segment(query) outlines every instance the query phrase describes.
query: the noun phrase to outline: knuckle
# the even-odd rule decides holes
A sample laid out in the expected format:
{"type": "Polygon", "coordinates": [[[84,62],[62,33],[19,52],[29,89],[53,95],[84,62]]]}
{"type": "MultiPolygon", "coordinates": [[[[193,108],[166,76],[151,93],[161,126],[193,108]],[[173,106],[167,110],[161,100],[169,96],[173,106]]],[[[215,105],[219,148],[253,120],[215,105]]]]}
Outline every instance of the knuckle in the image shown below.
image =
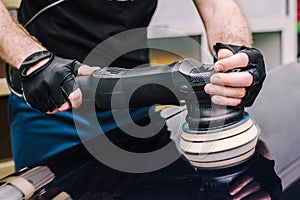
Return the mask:
{"type": "Polygon", "coordinates": [[[248,65],[249,61],[249,57],[247,53],[243,52],[240,53],[241,57],[241,60],[244,66],[246,67],[248,65]]]}
{"type": "Polygon", "coordinates": [[[236,97],[241,98],[243,98],[246,94],[246,89],[244,88],[240,88],[237,90],[236,97]]]}
{"type": "Polygon", "coordinates": [[[232,102],[232,106],[237,106],[241,104],[242,103],[242,99],[233,99],[232,102]]]}
{"type": "Polygon", "coordinates": [[[242,99],[238,99],[237,105],[236,106],[243,104],[242,103],[242,99]]]}
{"type": "Polygon", "coordinates": [[[249,73],[244,77],[243,82],[243,84],[248,87],[249,86],[251,86],[253,81],[253,78],[251,74],[249,73]]]}

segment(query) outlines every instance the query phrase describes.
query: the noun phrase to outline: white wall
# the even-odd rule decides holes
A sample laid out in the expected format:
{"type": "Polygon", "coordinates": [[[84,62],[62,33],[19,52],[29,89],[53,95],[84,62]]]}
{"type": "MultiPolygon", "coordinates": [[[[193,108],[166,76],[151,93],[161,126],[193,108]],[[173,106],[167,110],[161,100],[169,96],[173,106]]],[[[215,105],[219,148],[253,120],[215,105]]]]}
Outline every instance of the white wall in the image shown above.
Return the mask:
{"type": "MultiPolygon", "coordinates": [[[[268,68],[272,68],[278,65],[296,61],[297,57],[297,33],[296,29],[297,15],[296,16],[297,11],[296,0],[238,0],[243,10],[251,28],[254,34],[254,47],[256,47],[263,51],[268,68]]],[[[155,29],[150,28],[148,36],[151,39],[158,38],[182,36],[182,34],[189,35],[201,35],[201,43],[205,48],[206,40],[203,25],[192,0],[158,0],[158,7],[151,22],[150,27],[155,27],[155,29]],[[178,31],[178,33],[170,31],[165,32],[165,28],[178,31]],[[160,27],[164,29],[156,29],[160,27]]],[[[206,56],[201,56],[203,60],[210,59],[206,56]]]]}

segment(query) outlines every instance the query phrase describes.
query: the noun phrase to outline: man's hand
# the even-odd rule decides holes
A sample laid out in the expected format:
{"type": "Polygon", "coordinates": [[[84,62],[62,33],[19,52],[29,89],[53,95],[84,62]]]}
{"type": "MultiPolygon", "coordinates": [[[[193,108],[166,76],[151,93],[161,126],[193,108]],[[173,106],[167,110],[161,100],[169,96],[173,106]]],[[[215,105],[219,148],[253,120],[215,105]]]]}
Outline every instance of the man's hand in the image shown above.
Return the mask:
{"type": "Polygon", "coordinates": [[[262,55],[259,51],[255,49],[242,46],[238,46],[222,44],[218,43],[215,47],[217,57],[217,61],[214,66],[214,70],[221,73],[214,74],[210,79],[210,83],[205,86],[205,92],[212,95],[212,102],[216,104],[222,105],[233,106],[250,106],[252,105],[260,90],[263,82],[265,78],[265,67],[262,55]],[[231,69],[231,73],[223,73],[225,72],[229,72],[231,69]]]}
{"type": "Polygon", "coordinates": [[[89,75],[95,68],[84,65],[75,60],[63,59],[53,55],[52,52],[44,51],[35,53],[27,58],[22,64],[20,68],[22,80],[22,88],[24,97],[27,103],[38,110],[49,114],[53,114],[59,111],[64,111],[70,109],[71,107],[76,108],[80,106],[82,102],[82,94],[78,84],[75,79],[75,75],[89,75]]]}
{"type": "Polygon", "coordinates": [[[254,179],[253,177],[246,175],[242,177],[234,182],[235,183],[231,185],[229,192],[231,196],[230,200],[256,200],[271,200],[271,196],[270,195],[267,191],[263,190],[261,184],[255,180],[254,179]]]}

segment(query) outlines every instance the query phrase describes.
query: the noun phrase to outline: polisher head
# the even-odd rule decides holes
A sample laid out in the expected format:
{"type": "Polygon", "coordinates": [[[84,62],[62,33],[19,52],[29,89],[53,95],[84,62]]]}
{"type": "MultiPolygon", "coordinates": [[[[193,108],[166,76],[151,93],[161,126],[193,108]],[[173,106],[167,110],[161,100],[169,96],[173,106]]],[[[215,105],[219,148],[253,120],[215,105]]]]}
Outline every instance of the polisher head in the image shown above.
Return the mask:
{"type": "Polygon", "coordinates": [[[226,167],[238,164],[248,159],[253,155],[257,141],[260,131],[259,127],[256,125],[246,112],[243,117],[240,121],[233,124],[220,128],[204,130],[195,130],[189,129],[187,122],[183,126],[181,138],[179,145],[181,150],[184,155],[190,162],[194,166],[198,168],[205,168],[210,169],[226,167]]]}

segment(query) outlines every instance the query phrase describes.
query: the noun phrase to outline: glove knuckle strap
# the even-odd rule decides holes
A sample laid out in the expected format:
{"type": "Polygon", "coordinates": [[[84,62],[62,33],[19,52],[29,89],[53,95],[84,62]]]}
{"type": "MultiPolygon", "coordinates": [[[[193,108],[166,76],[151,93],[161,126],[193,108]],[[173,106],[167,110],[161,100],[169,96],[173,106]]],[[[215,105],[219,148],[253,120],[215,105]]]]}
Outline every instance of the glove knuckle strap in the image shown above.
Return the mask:
{"type": "Polygon", "coordinates": [[[54,55],[53,54],[52,52],[46,51],[40,51],[32,54],[25,59],[21,65],[19,69],[21,76],[23,79],[27,77],[32,76],[38,73],[48,67],[52,60],[54,55]],[[32,73],[28,75],[26,74],[29,68],[35,64],[36,64],[42,60],[46,59],[44,58],[50,58],[50,59],[47,63],[40,67],[36,70],[32,72],[32,73]]]}
{"type": "Polygon", "coordinates": [[[216,43],[213,47],[213,50],[216,57],[217,55],[219,50],[222,49],[226,49],[230,50],[233,54],[235,54],[241,51],[242,50],[248,48],[244,46],[231,45],[231,44],[216,43]]]}

